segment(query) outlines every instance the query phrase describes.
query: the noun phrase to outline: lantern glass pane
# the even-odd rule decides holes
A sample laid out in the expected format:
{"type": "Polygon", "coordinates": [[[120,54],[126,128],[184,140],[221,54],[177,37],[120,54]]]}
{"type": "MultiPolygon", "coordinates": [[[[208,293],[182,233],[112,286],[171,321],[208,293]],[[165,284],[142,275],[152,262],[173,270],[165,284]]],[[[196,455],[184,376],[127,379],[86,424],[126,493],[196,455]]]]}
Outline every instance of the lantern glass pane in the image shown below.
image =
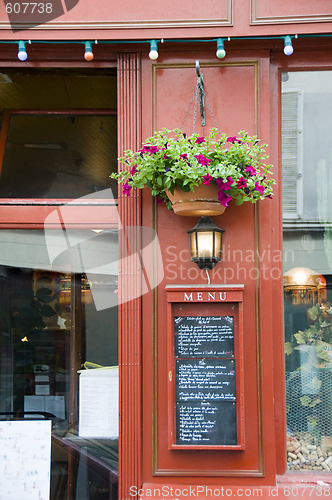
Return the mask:
{"type": "Polygon", "coordinates": [[[198,232],[197,234],[198,246],[198,257],[201,258],[212,258],[213,256],[214,251],[213,244],[213,231],[205,231],[203,232],[198,232]]]}
{"type": "Polygon", "coordinates": [[[190,240],[191,254],[191,258],[193,259],[197,257],[197,250],[196,237],[196,233],[194,232],[190,234],[190,240]]]}
{"type": "Polygon", "coordinates": [[[215,257],[219,259],[221,259],[221,255],[222,241],[221,239],[222,233],[216,231],[215,234],[215,257]]]}

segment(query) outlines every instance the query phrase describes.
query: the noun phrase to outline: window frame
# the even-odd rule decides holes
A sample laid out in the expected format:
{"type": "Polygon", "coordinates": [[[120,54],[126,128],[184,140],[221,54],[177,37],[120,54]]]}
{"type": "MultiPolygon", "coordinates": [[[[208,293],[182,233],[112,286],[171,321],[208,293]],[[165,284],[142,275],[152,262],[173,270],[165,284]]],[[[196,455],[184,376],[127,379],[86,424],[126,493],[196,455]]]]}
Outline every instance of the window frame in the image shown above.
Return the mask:
{"type": "MultiPolygon", "coordinates": [[[[93,229],[104,229],[113,228],[118,226],[118,211],[117,213],[118,200],[84,198],[74,199],[54,199],[42,198],[38,199],[30,198],[0,198],[0,227],[21,229],[29,227],[35,229],[44,227],[44,223],[47,217],[54,211],[61,213],[66,212],[69,225],[77,227],[90,227],[93,229]]],[[[117,110],[113,108],[107,109],[56,109],[52,110],[48,109],[7,109],[4,113],[4,117],[0,133],[0,174],[2,168],[4,153],[9,130],[10,120],[12,116],[28,115],[37,116],[113,116],[117,117],[117,110]]]]}

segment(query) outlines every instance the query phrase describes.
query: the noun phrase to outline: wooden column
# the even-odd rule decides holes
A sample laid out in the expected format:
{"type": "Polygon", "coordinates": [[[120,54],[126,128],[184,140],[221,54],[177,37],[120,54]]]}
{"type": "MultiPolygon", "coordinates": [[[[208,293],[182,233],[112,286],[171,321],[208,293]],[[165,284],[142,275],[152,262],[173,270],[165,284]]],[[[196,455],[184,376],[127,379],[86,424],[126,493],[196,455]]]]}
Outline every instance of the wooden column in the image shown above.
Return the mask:
{"type": "MultiPolygon", "coordinates": [[[[133,191],[129,197],[123,193],[119,186],[119,213],[123,230],[120,230],[119,247],[120,256],[119,279],[119,355],[120,377],[120,428],[119,451],[119,500],[134,498],[130,494],[130,486],[140,487],[141,483],[141,332],[141,301],[139,295],[141,283],[141,270],[135,263],[135,259],[130,260],[125,258],[140,251],[140,233],[139,228],[141,224],[140,201],[139,191],[133,191]]],[[[127,149],[139,149],[141,142],[141,66],[139,54],[125,54],[118,55],[118,150],[120,155],[127,149]]]]}

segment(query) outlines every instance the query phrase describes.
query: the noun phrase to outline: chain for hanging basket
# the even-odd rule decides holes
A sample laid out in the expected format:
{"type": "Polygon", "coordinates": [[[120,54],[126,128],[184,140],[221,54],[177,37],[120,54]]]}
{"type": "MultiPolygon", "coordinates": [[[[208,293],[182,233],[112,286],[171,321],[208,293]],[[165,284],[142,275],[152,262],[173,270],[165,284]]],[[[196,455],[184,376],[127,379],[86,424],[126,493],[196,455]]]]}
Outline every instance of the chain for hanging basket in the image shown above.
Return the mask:
{"type": "Polygon", "coordinates": [[[211,107],[206,95],[204,88],[204,82],[203,75],[200,71],[199,61],[196,61],[196,71],[197,77],[195,89],[187,110],[185,116],[181,125],[181,130],[183,130],[184,124],[186,120],[190,110],[194,101],[193,129],[192,134],[195,132],[197,112],[198,96],[200,99],[200,105],[201,123],[203,130],[204,135],[205,119],[205,101],[218,131],[220,135],[221,133],[219,127],[211,107]]]}

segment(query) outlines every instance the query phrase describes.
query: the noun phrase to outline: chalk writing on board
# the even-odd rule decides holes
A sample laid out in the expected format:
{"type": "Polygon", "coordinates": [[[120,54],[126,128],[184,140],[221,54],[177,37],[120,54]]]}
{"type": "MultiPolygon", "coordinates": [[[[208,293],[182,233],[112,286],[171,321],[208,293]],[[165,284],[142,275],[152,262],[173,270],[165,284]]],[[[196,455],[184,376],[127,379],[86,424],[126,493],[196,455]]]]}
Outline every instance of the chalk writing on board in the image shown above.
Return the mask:
{"type": "Polygon", "coordinates": [[[192,357],[211,356],[234,357],[234,320],[233,316],[176,316],[174,320],[175,346],[175,357],[192,357]]]}
{"type": "Polygon", "coordinates": [[[202,401],[207,400],[222,401],[227,400],[236,401],[235,386],[235,362],[233,359],[201,360],[192,359],[190,360],[176,360],[176,376],[177,381],[176,390],[176,396],[178,401],[182,401],[197,400],[202,401]]]}
{"type": "Polygon", "coordinates": [[[190,445],[231,445],[236,444],[236,408],[235,403],[201,402],[182,403],[177,403],[177,437],[176,435],[177,444],[190,445]]]}

